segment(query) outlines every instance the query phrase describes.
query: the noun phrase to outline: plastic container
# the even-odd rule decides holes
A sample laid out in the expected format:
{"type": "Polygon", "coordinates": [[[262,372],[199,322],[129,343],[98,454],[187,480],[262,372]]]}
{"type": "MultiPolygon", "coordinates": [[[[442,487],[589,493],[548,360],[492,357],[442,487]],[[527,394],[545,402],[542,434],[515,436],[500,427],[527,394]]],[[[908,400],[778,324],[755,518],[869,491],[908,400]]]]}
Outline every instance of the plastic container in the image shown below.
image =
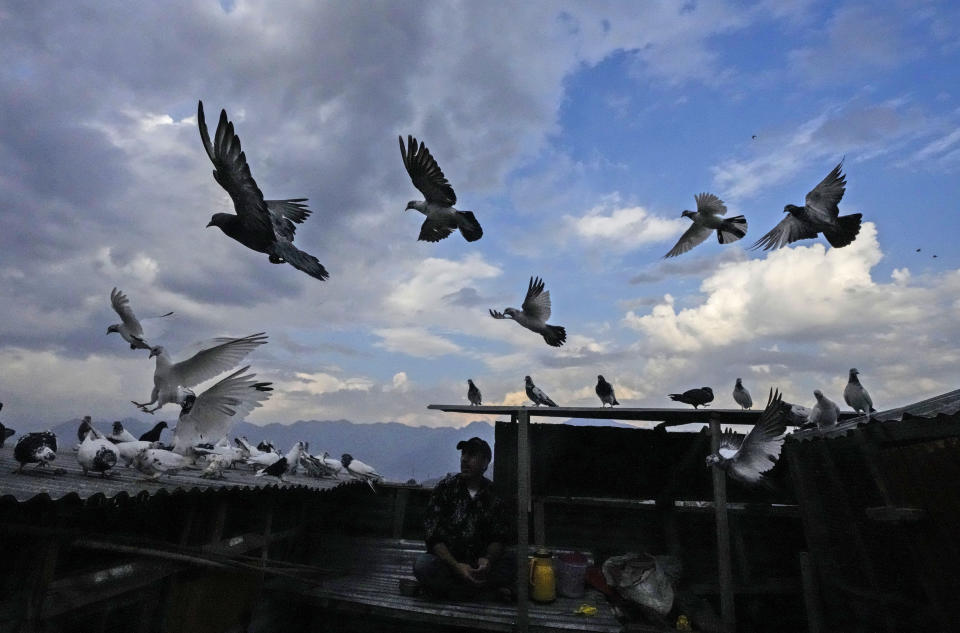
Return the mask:
{"type": "Polygon", "coordinates": [[[558,579],[557,588],[559,594],[566,597],[577,598],[582,597],[585,593],[585,586],[586,572],[589,562],[587,557],[583,553],[575,552],[558,555],[557,572],[558,579]]]}

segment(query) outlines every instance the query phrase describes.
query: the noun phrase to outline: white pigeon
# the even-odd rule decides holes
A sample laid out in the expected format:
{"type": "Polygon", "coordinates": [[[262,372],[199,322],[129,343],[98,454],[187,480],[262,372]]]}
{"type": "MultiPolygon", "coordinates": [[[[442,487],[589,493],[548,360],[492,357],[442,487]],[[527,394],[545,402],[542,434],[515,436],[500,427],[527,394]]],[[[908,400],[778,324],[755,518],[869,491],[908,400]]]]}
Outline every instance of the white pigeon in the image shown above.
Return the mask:
{"type": "Polygon", "coordinates": [[[155,481],[163,474],[171,475],[191,465],[192,460],[184,456],[165,449],[153,448],[145,448],[139,450],[133,462],[134,467],[140,472],[148,476],[149,480],[155,481]]]}
{"type": "Polygon", "coordinates": [[[106,439],[103,435],[92,426],[88,426],[85,436],[77,451],[77,460],[85,476],[90,471],[99,472],[103,478],[107,472],[117,464],[120,458],[120,454],[115,444],[106,439]]]}
{"type": "Polygon", "coordinates": [[[383,476],[376,471],[373,467],[359,460],[354,459],[350,454],[346,453],[341,456],[341,462],[347,473],[356,479],[364,481],[376,492],[375,483],[383,480],[383,476]]]}
{"type": "Polygon", "coordinates": [[[860,382],[858,376],[860,372],[855,368],[849,369],[849,378],[843,393],[844,401],[858,413],[864,413],[868,414],[876,411],[873,405],[870,395],[860,382]]]}
{"type": "Polygon", "coordinates": [[[262,452],[257,447],[253,446],[245,436],[234,437],[234,442],[238,448],[240,448],[245,454],[245,460],[260,454],[262,452]]]}
{"type": "Polygon", "coordinates": [[[749,391],[744,387],[743,387],[741,378],[737,378],[733,392],[733,397],[736,403],[740,405],[744,409],[750,409],[753,403],[749,391]]]}
{"type": "Polygon", "coordinates": [[[501,312],[489,308],[490,315],[496,319],[512,319],[520,325],[532,331],[542,335],[547,344],[556,347],[562,346],[566,339],[565,327],[546,324],[551,315],[551,305],[550,292],[544,289],[544,282],[538,277],[530,277],[528,288],[521,310],[510,307],[501,312]]]}
{"type": "Polygon", "coordinates": [[[747,222],[743,215],[727,218],[719,217],[726,213],[726,206],[720,198],[710,193],[700,193],[695,196],[697,211],[684,210],[680,216],[691,218],[692,224],[681,237],[675,245],[663,258],[674,257],[690,250],[704,241],[715,231],[720,244],[727,244],[738,240],[745,236],[747,229],[747,222]]]}
{"type": "Polygon", "coordinates": [[[262,467],[269,466],[284,456],[274,451],[267,452],[265,451],[261,451],[256,454],[252,454],[247,458],[246,463],[252,465],[262,467]]]}
{"type": "Polygon", "coordinates": [[[208,458],[206,466],[202,472],[200,477],[214,479],[224,479],[223,470],[231,465],[228,457],[220,454],[210,454],[208,458]]]}
{"type": "Polygon", "coordinates": [[[524,377],[526,393],[535,406],[540,406],[541,404],[552,407],[557,407],[558,405],[544,392],[534,384],[530,376],[529,375],[524,377]]]}
{"type": "Polygon", "coordinates": [[[132,402],[146,413],[152,413],[169,403],[183,404],[184,400],[191,392],[189,388],[237,366],[243,358],[258,346],[267,343],[267,335],[262,332],[239,338],[219,337],[206,344],[196,353],[187,359],[174,363],[162,345],[151,348],[150,357],[157,356],[154,378],[154,386],[150,401],[145,403],[132,402]],[[156,406],[152,409],[145,408],[155,402],[156,406]]]}
{"type": "Polygon", "coordinates": [[[111,433],[107,435],[107,439],[115,443],[132,442],[137,440],[137,438],[124,428],[122,422],[116,420],[113,424],[111,433]]]}
{"type": "Polygon", "coordinates": [[[211,448],[199,446],[194,446],[193,451],[198,454],[205,456],[209,462],[215,456],[226,461],[226,467],[233,468],[236,463],[245,462],[249,456],[249,452],[239,446],[233,446],[224,438],[211,448]]]}
{"type": "Polygon", "coordinates": [[[742,440],[740,435],[728,428],[721,433],[719,450],[706,458],[707,466],[715,466],[724,470],[734,479],[750,485],[763,482],[763,474],[771,469],[779,458],[786,430],[786,421],[790,406],[783,402],[779,391],[771,390],[766,407],[757,422],[742,440]]]}
{"type": "MultiPolygon", "coordinates": [[[[144,332],[141,324],[134,314],[125,294],[114,287],[111,292],[111,305],[120,317],[122,322],[118,324],[113,324],[108,327],[106,334],[117,333],[129,344],[131,349],[144,349],[149,350],[151,347],[144,337],[144,332]]],[[[161,318],[169,316],[174,312],[169,312],[153,318],[161,318]]]]}
{"type": "Polygon", "coordinates": [[[163,445],[159,442],[153,442],[147,441],[135,440],[115,444],[119,454],[120,460],[125,467],[129,467],[133,462],[140,450],[152,448],[159,448],[163,445]]]}
{"type": "Polygon", "coordinates": [[[343,474],[345,470],[342,461],[334,458],[330,457],[328,452],[324,451],[321,458],[322,462],[333,472],[335,477],[338,478],[343,474]]]}
{"type": "Polygon", "coordinates": [[[192,448],[200,444],[217,444],[225,437],[234,423],[245,418],[250,412],[270,397],[272,389],[271,383],[254,381],[256,374],[244,374],[250,367],[245,366],[219,381],[198,396],[187,394],[181,409],[177,425],[174,430],[173,451],[186,456],[192,448]]]}
{"type": "Polygon", "coordinates": [[[305,443],[301,441],[297,441],[292,447],[284,456],[287,461],[287,469],[285,474],[296,474],[302,456],[305,451],[305,443]]]}
{"type": "Polygon", "coordinates": [[[840,411],[838,405],[824,396],[820,390],[815,390],[814,395],[817,401],[812,408],[807,422],[814,424],[821,429],[834,426],[837,422],[840,411]]]}

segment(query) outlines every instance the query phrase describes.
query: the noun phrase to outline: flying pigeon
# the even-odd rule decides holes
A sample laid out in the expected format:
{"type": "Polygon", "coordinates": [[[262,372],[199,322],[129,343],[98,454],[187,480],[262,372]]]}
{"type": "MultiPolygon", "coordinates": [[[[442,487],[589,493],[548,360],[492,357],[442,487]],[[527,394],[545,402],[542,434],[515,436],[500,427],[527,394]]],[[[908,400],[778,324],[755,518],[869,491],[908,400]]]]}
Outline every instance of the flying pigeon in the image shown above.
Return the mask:
{"type": "Polygon", "coordinates": [[[305,207],[306,198],[279,200],[265,200],[251,173],[238,136],[234,132],[233,123],[228,121],[225,109],[221,111],[214,142],[210,139],[204,116],[202,101],[198,103],[198,123],[201,137],[207,153],[215,167],[214,178],[232,198],[236,214],[214,213],[206,227],[217,226],[228,236],[255,251],[268,254],[270,263],[288,263],[318,280],[328,279],[328,272],[315,257],[295,247],[293,243],[296,225],[303,222],[312,212],[305,207]]]}
{"type": "Polygon", "coordinates": [[[479,240],[484,232],[472,211],[459,211],[452,206],[456,203],[456,194],[432,155],[423,142],[419,142],[412,135],[408,135],[408,143],[405,148],[402,135],[399,140],[403,163],[414,185],[424,196],[425,200],[408,202],[405,210],[415,209],[426,216],[421,228],[418,240],[430,242],[437,242],[447,237],[457,228],[468,242],[479,240]]]}
{"type": "Polygon", "coordinates": [[[267,335],[262,332],[239,338],[220,337],[202,345],[201,349],[188,359],[174,363],[162,345],[151,348],[150,357],[157,357],[154,378],[154,385],[150,402],[142,403],[132,402],[144,412],[152,413],[169,403],[176,403],[182,405],[187,395],[192,393],[190,388],[238,365],[245,356],[258,346],[267,342],[267,335]],[[156,406],[152,409],[145,408],[155,402],[156,406]]]}
{"type": "MultiPolygon", "coordinates": [[[[150,344],[144,339],[144,332],[140,322],[136,317],[125,294],[114,287],[111,292],[111,305],[120,317],[122,322],[118,324],[112,324],[107,329],[106,334],[117,333],[130,345],[130,349],[150,349],[150,344]]],[[[158,317],[150,318],[161,318],[173,315],[172,311],[158,317]]]]}
{"type": "Polygon", "coordinates": [[[112,428],[112,432],[106,438],[115,443],[119,443],[136,441],[138,439],[124,428],[122,422],[118,421],[114,421],[112,428]]]}
{"type": "Polygon", "coordinates": [[[612,406],[621,404],[617,400],[612,385],[606,381],[602,375],[598,375],[598,381],[595,390],[602,403],[602,407],[608,404],[612,407],[612,406]]]}
{"type": "Polygon", "coordinates": [[[529,375],[524,377],[525,383],[525,387],[526,393],[535,406],[540,406],[541,404],[552,407],[556,407],[558,406],[550,397],[534,384],[530,376],[529,375]]]}
{"type": "Polygon", "coordinates": [[[542,335],[547,344],[557,347],[562,346],[566,339],[565,327],[546,324],[551,314],[551,307],[550,292],[544,290],[544,282],[538,277],[531,277],[529,283],[527,292],[521,310],[509,307],[502,312],[490,309],[489,314],[496,319],[512,319],[523,327],[542,335]]]}
{"type": "Polygon", "coordinates": [[[186,456],[195,446],[206,443],[215,444],[225,437],[234,423],[245,418],[250,412],[271,396],[272,383],[254,381],[255,374],[245,374],[250,366],[245,366],[219,381],[198,396],[188,393],[182,406],[177,425],[175,429],[172,451],[186,456]]]}
{"type": "Polygon", "coordinates": [[[715,466],[724,470],[733,478],[748,485],[753,485],[763,481],[763,474],[774,466],[780,454],[786,430],[786,419],[790,406],[783,402],[780,393],[771,389],[766,407],[755,425],[741,441],[741,436],[728,428],[721,433],[718,452],[706,456],[706,466],[715,466]]]}
{"type": "Polygon", "coordinates": [[[282,482],[284,481],[283,476],[288,471],[288,465],[286,457],[281,457],[271,464],[260,469],[255,473],[254,477],[261,477],[267,475],[277,477],[282,482]]]}
{"type": "Polygon", "coordinates": [[[190,465],[191,460],[186,457],[165,449],[155,448],[146,448],[139,450],[133,462],[134,467],[142,473],[148,476],[148,480],[154,481],[164,474],[171,475],[190,465]]]}
{"type": "Polygon", "coordinates": [[[160,421],[154,425],[154,427],[140,436],[139,441],[158,442],[163,429],[168,428],[167,421],[160,421]]]}
{"type": "Polygon", "coordinates": [[[726,212],[726,206],[720,198],[710,193],[700,193],[695,196],[697,211],[684,210],[680,216],[691,218],[692,224],[673,247],[663,258],[674,257],[690,250],[704,241],[715,231],[720,244],[727,244],[738,240],[745,236],[747,229],[747,222],[742,214],[731,218],[721,218],[726,212]]]}
{"type": "Polygon", "coordinates": [[[24,465],[28,463],[36,463],[38,468],[43,467],[56,459],[57,439],[55,434],[49,430],[43,432],[31,432],[21,436],[14,447],[13,453],[15,460],[19,462],[19,467],[15,472],[19,473],[23,471],[24,465]]]}
{"type": "Polygon", "coordinates": [[[841,172],[842,160],[817,186],[806,195],[805,204],[802,208],[791,204],[784,205],[784,212],[788,214],[770,231],[758,240],[751,248],[767,250],[779,248],[798,240],[816,238],[820,232],[835,249],[846,246],[854,241],[860,229],[862,213],[839,216],[838,205],[845,191],[845,175],[841,172]]]}
{"type": "Polygon", "coordinates": [[[350,454],[346,453],[341,456],[341,462],[343,467],[347,473],[357,479],[365,481],[376,492],[374,483],[383,480],[383,476],[372,467],[362,461],[354,459],[350,454]]]}
{"type": "Polygon", "coordinates": [[[733,397],[736,403],[740,405],[744,409],[751,409],[753,402],[749,392],[742,384],[742,379],[737,377],[733,393],[733,397]]]}
{"type": "Polygon", "coordinates": [[[467,396],[469,401],[471,405],[478,406],[482,404],[482,399],[480,390],[476,386],[473,382],[472,379],[468,379],[468,392],[467,396]]]}
{"type": "Polygon", "coordinates": [[[858,413],[871,413],[876,411],[867,390],[861,384],[858,377],[859,371],[855,368],[849,369],[849,379],[843,393],[844,401],[858,413]]]}
{"type": "Polygon", "coordinates": [[[115,444],[106,439],[102,434],[89,424],[84,437],[77,452],[77,460],[85,476],[90,471],[99,472],[101,477],[105,477],[108,471],[116,465],[120,458],[120,453],[115,444]]]}
{"type": "Polygon", "coordinates": [[[711,387],[702,387],[688,390],[680,394],[667,394],[672,400],[692,405],[695,409],[699,406],[707,406],[714,398],[711,387]]]}
{"type": "Polygon", "coordinates": [[[814,395],[817,402],[812,408],[807,421],[821,429],[834,426],[837,422],[840,411],[838,405],[824,396],[820,390],[815,390],[814,395]]]}

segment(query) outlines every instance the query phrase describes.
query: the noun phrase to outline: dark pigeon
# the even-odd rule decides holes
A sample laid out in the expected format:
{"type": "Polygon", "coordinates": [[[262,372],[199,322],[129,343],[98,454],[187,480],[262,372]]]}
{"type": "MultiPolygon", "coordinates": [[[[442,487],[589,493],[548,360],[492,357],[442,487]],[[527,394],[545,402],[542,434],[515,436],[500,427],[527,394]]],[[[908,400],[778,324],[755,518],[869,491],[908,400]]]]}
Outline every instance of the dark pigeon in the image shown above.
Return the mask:
{"type": "Polygon", "coordinates": [[[37,463],[38,467],[44,467],[56,458],[57,444],[56,435],[50,431],[28,433],[20,437],[13,450],[15,460],[19,462],[19,467],[15,472],[22,472],[25,464],[30,463],[37,463]]]}
{"type": "Polygon", "coordinates": [[[255,474],[255,476],[262,476],[267,475],[276,477],[283,483],[283,475],[288,471],[288,463],[286,457],[281,457],[281,458],[268,466],[259,470],[255,474]]]}
{"type": "Polygon", "coordinates": [[[139,438],[140,441],[158,442],[160,438],[163,428],[168,428],[167,421],[160,421],[150,430],[142,434],[139,438]]]}
{"type": "Polygon", "coordinates": [[[598,381],[595,390],[597,395],[600,399],[603,407],[608,404],[612,406],[621,404],[617,400],[612,385],[606,381],[602,375],[598,375],[598,381]]]}
{"type": "Polygon", "coordinates": [[[541,334],[548,345],[558,347],[563,345],[566,339],[566,333],[565,328],[561,326],[549,325],[545,322],[551,317],[551,305],[550,292],[544,290],[544,283],[539,277],[531,277],[529,282],[527,292],[521,310],[510,307],[501,312],[489,308],[490,315],[496,319],[512,319],[522,326],[534,332],[541,334]]]}
{"type": "Polygon", "coordinates": [[[714,397],[711,387],[702,387],[688,390],[680,394],[667,394],[672,400],[692,405],[695,409],[699,406],[704,406],[713,401],[714,397]]]}
{"type": "MultiPolygon", "coordinates": [[[[4,426],[1,422],[0,425],[0,447],[3,447],[6,440],[8,438],[15,434],[15,430],[4,426]]],[[[3,402],[0,402],[0,411],[3,407],[3,402]]]]}
{"type": "Polygon", "coordinates": [[[549,396],[533,383],[532,379],[529,375],[524,377],[526,393],[536,407],[541,405],[541,404],[552,407],[556,407],[558,406],[549,396]]]}
{"type": "Polygon", "coordinates": [[[468,379],[468,399],[471,405],[478,406],[482,404],[482,398],[480,390],[476,386],[473,382],[472,379],[468,379]]]}

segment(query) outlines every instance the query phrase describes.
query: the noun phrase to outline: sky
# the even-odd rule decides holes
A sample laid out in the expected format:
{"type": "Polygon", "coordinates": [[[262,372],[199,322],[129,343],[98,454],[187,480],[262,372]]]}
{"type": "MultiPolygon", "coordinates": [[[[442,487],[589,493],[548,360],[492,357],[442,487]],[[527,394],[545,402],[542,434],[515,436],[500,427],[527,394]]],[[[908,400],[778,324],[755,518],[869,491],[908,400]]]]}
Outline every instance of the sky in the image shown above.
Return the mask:
{"type": "MultiPolygon", "coordinates": [[[[247,419],[258,424],[320,418],[452,427],[493,417],[428,412],[430,403],[466,404],[466,378],[474,378],[488,404],[522,404],[525,374],[561,405],[594,406],[597,374],[612,382],[622,406],[671,406],[666,394],[704,385],[715,389],[714,407],[733,407],[733,382],[740,376],[757,403],[775,385],[789,401],[812,406],[814,388],[840,403],[849,368],[856,367],[879,410],[960,388],[960,255],[955,247],[960,193],[960,6],[950,1],[834,2],[759,0],[752,2],[198,2],[0,2],[0,381],[3,423],[29,431],[88,414],[97,419],[144,418],[129,401],[149,399],[155,362],[105,330],[118,320],[109,303],[111,288],[123,289],[139,317],[175,311],[150,337],[175,352],[212,337],[267,332],[270,340],[246,359],[260,378],[275,383],[274,395],[247,419]],[[198,99],[211,126],[224,107],[240,138],[253,176],[267,198],[308,198],[312,216],[298,228],[295,244],[318,258],[331,274],[324,283],[250,250],[205,224],[214,212],[232,212],[231,200],[215,181],[197,130],[198,99]],[[840,213],[863,213],[863,226],[853,245],[832,250],[821,237],[767,253],[748,249],[842,159],[848,182],[840,213]],[[420,197],[403,168],[396,139],[409,133],[424,141],[458,194],[458,208],[475,211],[485,235],[471,244],[457,233],[438,243],[417,242],[422,216],[404,207],[420,197]],[[690,222],[680,216],[698,192],[713,192],[750,225],[744,240],[722,246],[713,238],[678,258],[662,259],[690,222]],[[530,276],[542,276],[553,300],[550,322],[567,328],[567,344],[557,349],[513,322],[490,319],[488,308],[520,307],[530,276]]],[[[175,420],[174,404],[156,415],[175,420]]]]}

